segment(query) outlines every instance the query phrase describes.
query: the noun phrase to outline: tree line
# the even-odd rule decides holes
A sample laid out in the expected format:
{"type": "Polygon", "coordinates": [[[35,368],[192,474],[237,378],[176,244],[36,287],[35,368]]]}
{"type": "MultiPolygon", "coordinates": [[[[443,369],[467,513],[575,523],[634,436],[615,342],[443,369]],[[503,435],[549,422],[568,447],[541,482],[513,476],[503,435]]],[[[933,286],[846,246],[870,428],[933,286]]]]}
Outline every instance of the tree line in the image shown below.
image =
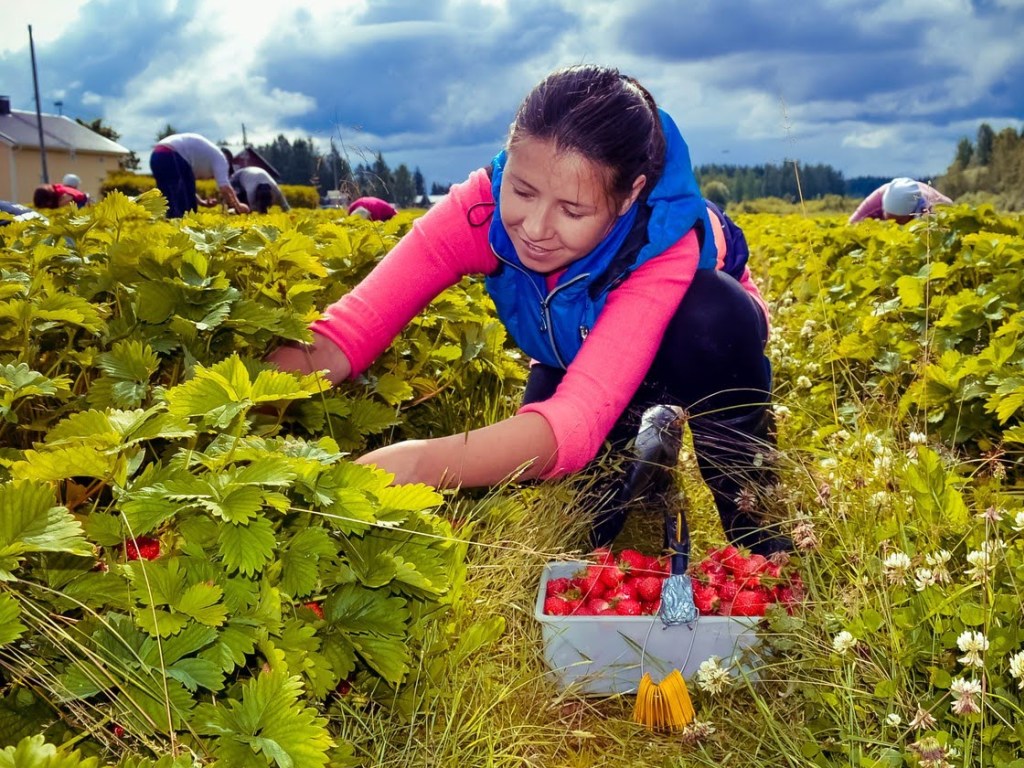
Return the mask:
{"type": "MultiPolygon", "coordinates": [[[[332,138],[327,153],[322,152],[311,138],[289,139],[281,133],[273,142],[253,147],[281,174],[280,183],[316,186],[322,198],[329,190],[338,189],[352,197],[370,195],[387,199],[402,207],[429,204],[426,182],[419,168],[411,170],[403,163],[392,170],[380,152],[364,154],[354,166],[347,151],[341,152],[332,138]]],[[[744,165],[708,164],[695,167],[694,172],[706,197],[722,205],[760,198],[778,198],[790,201],[819,199],[834,195],[861,199],[890,178],[863,176],[846,179],[841,171],[827,164],[805,164],[788,160],[780,164],[744,165]]],[[[1001,207],[1011,210],[1024,209],[1024,134],[1010,126],[996,133],[988,123],[981,123],[974,141],[962,137],[947,172],[933,181],[940,190],[954,199],[970,194],[993,197],[1001,207]]],[[[77,122],[117,142],[120,134],[99,119],[89,122],[77,122]]],[[[127,170],[139,170],[140,160],[134,152],[121,164],[127,170]]],[[[445,194],[449,186],[435,182],[430,185],[430,195],[445,194]]],[[[157,140],[177,131],[169,123],[157,135],[157,140]]]]}

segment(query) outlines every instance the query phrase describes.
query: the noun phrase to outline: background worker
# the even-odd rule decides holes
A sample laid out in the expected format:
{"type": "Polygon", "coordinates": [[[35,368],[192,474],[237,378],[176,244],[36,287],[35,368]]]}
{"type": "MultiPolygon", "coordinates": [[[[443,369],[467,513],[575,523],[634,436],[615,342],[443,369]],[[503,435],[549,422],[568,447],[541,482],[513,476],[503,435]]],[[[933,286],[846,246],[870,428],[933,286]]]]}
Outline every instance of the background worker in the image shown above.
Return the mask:
{"type": "Polygon", "coordinates": [[[271,175],[264,169],[257,167],[243,167],[231,173],[230,181],[238,196],[240,201],[248,205],[251,211],[265,214],[272,205],[277,205],[285,211],[289,211],[290,207],[283,193],[271,175]]]}
{"type": "Polygon", "coordinates": [[[178,218],[190,211],[196,211],[199,205],[215,205],[217,201],[200,198],[196,190],[196,179],[214,179],[220,194],[227,205],[239,213],[249,213],[249,208],[239,200],[230,182],[230,176],[233,170],[233,158],[229,150],[220,147],[199,134],[193,133],[171,134],[158,141],[150,155],[150,167],[158,188],[168,201],[168,218],[178,218]]]}
{"type": "Polygon", "coordinates": [[[951,204],[952,200],[927,184],[907,177],[898,177],[880,186],[864,199],[849,219],[849,224],[868,218],[891,220],[904,224],[916,217],[932,212],[935,206],[943,204],[951,204]]]}

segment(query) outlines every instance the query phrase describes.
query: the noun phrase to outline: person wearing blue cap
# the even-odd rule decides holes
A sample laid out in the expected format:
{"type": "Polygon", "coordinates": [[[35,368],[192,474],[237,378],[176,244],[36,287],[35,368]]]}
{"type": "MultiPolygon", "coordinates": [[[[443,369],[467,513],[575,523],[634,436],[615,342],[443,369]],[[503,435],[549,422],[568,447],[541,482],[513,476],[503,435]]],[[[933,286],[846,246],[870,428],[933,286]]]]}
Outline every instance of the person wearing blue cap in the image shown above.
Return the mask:
{"type": "Polygon", "coordinates": [[[867,218],[890,220],[903,224],[919,216],[932,212],[937,205],[951,204],[952,200],[929,185],[907,177],[898,177],[880,186],[864,199],[848,220],[851,224],[867,218]]]}

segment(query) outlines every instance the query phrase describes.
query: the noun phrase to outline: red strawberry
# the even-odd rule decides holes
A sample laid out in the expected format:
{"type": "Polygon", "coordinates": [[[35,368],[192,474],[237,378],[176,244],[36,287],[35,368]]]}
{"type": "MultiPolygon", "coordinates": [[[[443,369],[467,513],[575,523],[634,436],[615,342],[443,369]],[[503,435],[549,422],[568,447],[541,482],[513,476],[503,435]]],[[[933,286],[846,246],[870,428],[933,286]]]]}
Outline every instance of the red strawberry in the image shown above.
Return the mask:
{"type": "Polygon", "coordinates": [[[583,613],[591,615],[601,615],[612,608],[612,604],[608,599],[602,598],[595,598],[584,603],[583,609],[583,613]]]}
{"type": "Polygon", "coordinates": [[[628,574],[635,574],[647,572],[650,568],[650,558],[636,550],[632,549],[624,549],[619,554],[618,561],[619,567],[628,574]]]}
{"type": "Polygon", "coordinates": [[[569,602],[558,596],[546,597],[544,604],[544,614],[549,615],[561,616],[570,614],[569,606],[569,602]]]}
{"type": "Polygon", "coordinates": [[[125,540],[124,549],[128,560],[133,560],[144,559],[150,561],[158,558],[161,553],[159,540],[151,537],[137,537],[139,538],[125,540]]]}
{"type": "Polygon", "coordinates": [[[732,558],[739,555],[739,551],[734,545],[728,545],[718,550],[709,552],[709,558],[723,564],[727,564],[732,558]]]}
{"type": "Polygon", "coordinates": [[[325,616],[324,612],[320,603],[316,602],[308,602],[303,605],[312,611],[316,615],[318,619],[323,620],[325,616]]]}
{"type": "Polygon", "coordinates": [[[342,696],[346,695],[350,692],[352,687],[351,683],[348,679],[344,679],[339,682],[336,688],[337,693],[342,696]]]}
{"type": "Polygon", "coordinates": [[[755,555],[748,558],[737,557],[732,559],[731,564],[731,570],[734,580],[742,587],[751,587],[760,585],[760,579],[761,569],[766,561],[763,556],[755,555]],[[757,561],[755,558],[761,558],[757,561]]]}
{"type": "Polygon", "coordinates": [[[709,576],[720,574],[725,574],[725,568],[720,561],[708,558],[704,560],[698,565],[698,569],[703,573],[709,576]]]}
{"type": "Polygon", "coordinates": [[[607,587],[614,588],[618,587],[623,581],[625,577],[625,573],[616,563],[611,565],[601,566],[600,579],[603,584],[607,587]]]}
{"type": "Polygon", "coordinates": [[[657,614],[660,608],[661,601],[660,598],[658,600],[651,602],[646,602],[642,603],[642,614],[651,615],[657,614]]]}
{"type": "Polygon", "coordinates": [[[588,566],[585,570],[579,574],[573,579],[573,583],[584,597],[593,597],[604,593],[604,587],[600,578],[600,566],[588,566]]]}
{"type": "Polygon", "coordinates": [[[633,600],[620,600],[615,607],[615,611],[618,615],[629,616],[636,616],[641,615],[642,609],[640,602],[633,600]]]}
{"type": "Polygon", "coordinates": [[[662,588],[663,580],[656,576],[645,576],[636,580],[635,585],[638,598],[645,602],[654,602],[660,598],[662,588]]]}
{"type": "Polygon", "coordinates": [[[693,588],[694,603],[700,612],[705,615],[710,615],[715,613],[718,609],[721,602],[721,598],[713,587],[708,586],[697,583],[693,588]]]}
{"type": "MultiPolygon", "coordinates": [[[[581,613],[583,605],[583,599],[571,599],[565,601],[566,605],[566,615],[575,615],[581,613]]],[[[556,598],[548,598],[551,599],[558,599],[556,598]]]]}
{"type": "Polygon", "coordinates": [[[572,587],[571,579],[562,577],[549,580],[546,584],[546,597],[554,596],[563,594],[572,587]]]}
{"type": "Polygon", "coordinates": [[[608,600],[614,601],[626,599],[639,600],[635,583],[632,581],[623,581],[617,588],[609,590],[605,596],[608,600]]]}
{"type": "Polygon", "coordinates": [[[741,589],[733,600],[730,613],[737,616],[763,616],[765,612],[768,602],[764,593],[758,590],[748,589],[741,589]]]}
{"type": "Polygon", "coordinates": [[[738,583],[732,580],[726,580],[721,583],[714,586],[719,596],[723,602],[728,602],[734,599],[739,591],[740,587],[738,583]]]}
{"type": "Polygon", "coordinates": [[[113,727],[113,733],[116,738],[123,738],[126,732],[124,727],[116,723],[113,727]]]}

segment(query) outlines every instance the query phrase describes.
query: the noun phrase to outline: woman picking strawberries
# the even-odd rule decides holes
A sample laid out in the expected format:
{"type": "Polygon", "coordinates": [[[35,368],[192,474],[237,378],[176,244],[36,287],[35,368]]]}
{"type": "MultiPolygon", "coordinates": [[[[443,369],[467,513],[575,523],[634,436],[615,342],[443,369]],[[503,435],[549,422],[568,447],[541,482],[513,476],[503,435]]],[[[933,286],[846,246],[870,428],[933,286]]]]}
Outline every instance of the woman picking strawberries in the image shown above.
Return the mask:
{"type": "MultiPolygon", "coordinates": [[[[467,433],[395,443],[358,458],[394,474],[396,483],[424,483],[437,487],[496,485],[517,473],[524,479],[551,479],[579,471],[593,461],[607,438],[620,451],[636,436],[642,413],[653,404],[677,406],[687,412],[703,477],[712,490],[728,538],[764,555],[789,547],[788,541],[766,527],[751,499],[772,477],[763,463],[768,446],[770,373],[764,353],[768,325],[766,308],[743,263],[730,265],[721,220],[709,211],[693,175],[687,146],[673,121],[637,81],[607,67],[579,66],[553,72],[532,90],[518,110],[505,147],[487,168],[473,173],[427,213],[359,286],[327,309],[313,327],[315,343],[280,347],[269,358],[285,370],[325,370],[334,384],[366,369],[428,301],[467,274],[481,274],[510,336],[533,360],[521,409],[510,418],[467,433]]],[[[625,501],[635,490],[625,474],[594,516],[593,544],[606,544],[620,531],[626,515],[625,501]]],[[[671,457],[679,448],[677,424],[664,429],[671,457]]]]}

